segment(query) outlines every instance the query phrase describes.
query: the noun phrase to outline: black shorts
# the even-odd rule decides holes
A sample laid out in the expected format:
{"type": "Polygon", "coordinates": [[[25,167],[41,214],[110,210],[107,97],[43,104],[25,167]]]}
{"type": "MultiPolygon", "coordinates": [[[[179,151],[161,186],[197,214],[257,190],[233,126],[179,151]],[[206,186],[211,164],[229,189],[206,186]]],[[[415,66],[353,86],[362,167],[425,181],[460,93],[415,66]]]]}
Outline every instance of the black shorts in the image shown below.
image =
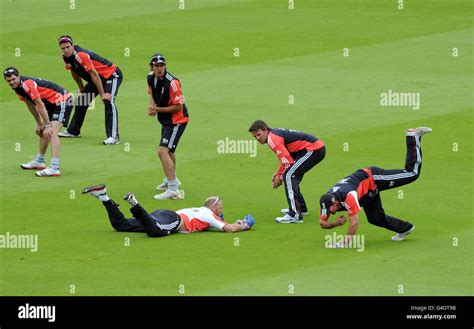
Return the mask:
{"type": "Polygon", "coordinates": [[[175,211],[169,210],[156,210],[149,215],[154,219],[154,224],[147,228],[147,235],[154,237],[159,237],[166,236],[178,232],[179,227],[181,222],[181,218],[175,211]]]}
{"type": "Polygon", "coordinates": [[[164,125],[162,126],[160,146],[165,147],[167,147],[170,151],[174,153],[176,149],[180,139],[187,125],[185,122],[184,124],[170,125],[164,125]]]}
{"type": "Polygon", "coordinates": [[[57,105],[56,104],[47,106],[46,107],[48,115],[50,121],[56,121],[61,122],[64,127],[68,127],[69,118],[73,108],[73,103],[72,99],[69,99],[57,105]]]}

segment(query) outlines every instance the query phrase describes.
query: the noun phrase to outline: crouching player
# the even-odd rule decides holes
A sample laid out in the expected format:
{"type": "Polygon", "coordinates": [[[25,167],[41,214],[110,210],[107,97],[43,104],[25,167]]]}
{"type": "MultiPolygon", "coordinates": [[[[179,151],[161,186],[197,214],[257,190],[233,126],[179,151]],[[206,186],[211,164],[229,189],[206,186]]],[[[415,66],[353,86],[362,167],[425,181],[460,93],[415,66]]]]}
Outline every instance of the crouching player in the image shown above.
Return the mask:
{"type": "Polygon", "coordinates": [[[20,100],[25,102],[37,125],[35,131],[40,138],[39,151],[35,160],[29,162],[21,165],[21,169],[37,169],[36,176],[40,177],[53,176],[60,176],[59,163],[60,144],[58,134],[59,128],[67,126],[69,118],[73,105],[72,95],[62,87],[49,81],[38,78],[33,78],[25,76],[20,76],[19,71],[13,67],[9,67],[4,70],[3,75],[5,80],[18,96],[20,100]],[[45,153],[50,142],[51,144],[51,159],[50,166],[46,169],[45,162],[45,153]]]}
{"type": "Polygon", "coordinates": [[[333,222],[328,221],[330,215],[340,211],[347,211],[349,215],[349,225],[344,243],[334,247],[344,247],[348,245],[359,228],[359,220],[358,213],[363,208],[370,224],[398,233],[391,237],[393,241],[404,241],[407,235],[414,232],[415,226],[411,223],[386,214],[382,204],[380,192],[409,184],[417,180],[421,172],[422,161],[421,140],[422,136],[433,131],[428,127],[418,127],[406,129],[406,159],[405,168],[388,170],[373,166],[368,167],[358,170],[351,175],[342,179],[320,198],[321,211],[320,216],[320,226],[324,229],[331,229],[345,224],[346,220],[345,216],[341,216],[333,222]]]}
{"type": "Polygon", "coordinates": [[[236,232],[250,230],[253,226],[255,222],[254,218],[250,214],[234,223],[228,223],[223,220],[223,201],[217,196],[212,196],[206,199],[202,207],[194,208],[187,208],[176,211],[159,209],[149,213],[139,204],[133,193],[129,192],[123,199],[130,204],[133,217],[126,219],[116,203],[107,196],[106,185],[97,185],[84,188],[81,194],[89,194],[101,200],[107,211],[110,221],[115,230],[122,232],[146,232],[149,237],[163,237],[175,233],[190,233],[208,230],[212,228],[217,229],[223,232],[236,232]]]}

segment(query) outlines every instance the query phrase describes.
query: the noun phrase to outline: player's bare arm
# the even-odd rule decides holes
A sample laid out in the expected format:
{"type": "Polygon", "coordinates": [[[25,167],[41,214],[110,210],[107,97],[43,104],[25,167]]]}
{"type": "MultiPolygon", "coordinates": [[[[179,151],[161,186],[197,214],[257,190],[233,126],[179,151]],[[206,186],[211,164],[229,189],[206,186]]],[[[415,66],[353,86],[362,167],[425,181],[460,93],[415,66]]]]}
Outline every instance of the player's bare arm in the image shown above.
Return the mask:
{"type": "Polygon", "coordinates": [[[84,91],[84,87],[82,79],[78,74],[71,70],[71,74],[74,80],[78,86],[80,94],[81,93],[84,91]]]}
{"type": "Polygon", "coordinates": [[[274,189],[277,189],[280,185],[281,187],[282,181],[281,176],[277,174],[279,173],[275,173],[272,177],[272,184],[274,189]]]}
{"type": "MultiPolygon", "coordinates": [[[[51,127],[51,123],[50,123],[48,114],[44,104],[41,99],[42,98],[38,98],[34,100],[34,103],[35,109],[37,113],[43,120],[44,126],[43,124],[41,125],[42,131],[42,135],[44,135],[49,138],[51,135],[51,131],[52,131],[51,127]]],[[[40,122],[41,124],[41,119],[40,122]]]]}
{"type": "Polygon", "coordinates": [[[93,67],[89,72],[91,78],[99,93],[99,94],[103,101],[107,101],[106,100],[110,101],[112,96],[110,93],[105,93],[103,87],[102,82],[98,73],[93,67]]]}
{"type": "Polygon", "coordinates": [[[233,223],[227,224],[223,227],[223,231],[225,232],[232,233],[244,231],[248,229],[249,228],[244,228],[243,224],[240,223],[243,221],[236,221],[236,223],[233,223]]]}
{"type": "Polygon", "coordinates": [[[40,138],[42,135],[42,134],[44,127],[40,117],[38,113],[34,104],[27,99],[25,99],[25,103],[26,103],[28,108],[30,112],[34,118],[36,122],[35,134],[36,133],[40,138]]]}
{"type": "Polygon", "coordinates": [[[181,104],[175,104],[177,105],[172,105],[165,107],[157,107],[156,104],[153,108],[155,111],[155,113],[174,113],[183,110],[183,105],[181,104]]]}
{"type": "Polygon", "coordinates": [[[153,99],[153,97],[154,96],[150,95],[150,100],[149,105],[147,111],[149,116],[156,116],[156,112],[157,114],[156,110],[155,112],[156,104],[153,99]]]}
{"type": "Polygon", "coordinates": [[[328,221],[324,221],[320,219],[320,227],[324,229],[331,229],[340,226],[344,225],[346,221],[346,217],[344,216],[340,216],[336,221],[332,222],[328,221]]]}
{"type": "MultiPolygon", "coordinates": [[[[349,218],[349,226],[347,231],[346,236],[351,236],[351,237],[356,234],[357,231],[359,226],[359,222],[358,215],[350,215],[349,218]]],[[[347,240],[346,243],[348,242],[347,240]]],[[[350,239],[349,240],[350,242],[350,239]]]]}

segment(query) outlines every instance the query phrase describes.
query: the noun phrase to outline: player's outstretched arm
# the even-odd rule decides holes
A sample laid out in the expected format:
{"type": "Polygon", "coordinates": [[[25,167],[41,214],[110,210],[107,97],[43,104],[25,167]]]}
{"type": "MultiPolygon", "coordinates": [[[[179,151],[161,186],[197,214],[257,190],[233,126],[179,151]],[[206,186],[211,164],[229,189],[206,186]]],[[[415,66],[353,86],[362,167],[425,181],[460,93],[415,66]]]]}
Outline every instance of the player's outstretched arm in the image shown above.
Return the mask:
{"type": "Polygon", "coordinates": [[[249,214],[242,220],[238,220],[234,223],[227,224],[223,227],[222,231],[225,232],[237,232],[249,230],[252,228],[255,223],[255,221],[253,217],[249,214]]]}

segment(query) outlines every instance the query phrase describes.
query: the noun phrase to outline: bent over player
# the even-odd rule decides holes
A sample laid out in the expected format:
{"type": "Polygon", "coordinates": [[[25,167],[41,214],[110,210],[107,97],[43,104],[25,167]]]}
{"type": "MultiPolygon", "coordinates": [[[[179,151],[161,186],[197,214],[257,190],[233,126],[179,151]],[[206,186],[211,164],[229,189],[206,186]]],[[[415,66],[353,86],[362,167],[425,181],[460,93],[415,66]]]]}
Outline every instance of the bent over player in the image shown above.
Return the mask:
{"type": "Polygon", "coordinates": [[[425,134],[432,132],[432,128],[424,127],[406,129],[406,158],[405,169],[386,170],[375,166],[367,167],[359,170],[341,180],[320,198],[320,226],[324,229],[329,229],[343,225],[346,221],[345,215],[332,222],[328,221],[330,214],[334,214],[338,211],[347,211],[349,216],[349,225],[344,244],[348,244],[357,231],[359,224],[358,215],[362,207],[364,209],[368,222],[375,225],[397,233],[391,239],[395,241],[402,241],[415,230],[415,226],[410,223],[386,214],[382,206],[380,192],[386,190],[398,187],[414,182],[420,175],[422,162],[421,137],[425,134]]]}
{"type": "Polygon", "coordinates": [[[105,107],[105,128],[107,137],[103,142],[104,145],[110,145],[119,144],[118,117],[118,113],[115,101],[118,91],[123,79],[122,72],[115,64],[93,52],[74,44],[71,36],[61,36],[58,41],[61,49],[64,63],[66,69],[71,71],[72,77],[78,85],[79,91],[76,102],[75,111],[68,129],[58,134],[61,137],[80,137],[80,133],[86,114],[87,110],[98,94],[101,98],[105,107]],[[84,87],[83,80],[87,82],[84,87]]]}
{"type": "Polygon", "coordinates": [[[35,159],[27,163],[21,165],[21,169],[32,169],[41,170],[36,172],[36,176],[41,177],[45,177],[60,176],[59,164],[60,148],[60,143],[58,135],[59,129],[63,126],[67,127],[70,114],[72,110],[73,99],[72,94],[62,87],[56,84],[46,80],[24,76],[20,76],[19,71],[13,67],[9,67],[4,70],[3,75],[5,80],[18,96],[20,100],[25,102],[37,125],[35,131],[40,138],[39,149],[38,153],[35,159]],[[45,160],[45,153],[50,142],[51,144],[51,159],[50,166],[46,169],[45,160]]]}
{"type": "Polygon", "coordinates": [[[326,152],[325,144],[320,140],[312,135],[294,130],[277,128],[270,128],[263,120],[257,120],[250,126],[249,131],[259,143],[263,144],[267,143],[270,148],[275,152],[281,164],[277,172],[273,175],[272,180],[273,188],[278,188],[283,182],[285,187],[285,192],[289,208],[280,210],[284,216],[275,218],[277,223],[303,223],[303,216],[309,212],[299,186],[305,173],[307,172],[324,159],[326,152]]]}
{"type": "Polygon", "coordinates": [[[174,233],[190,233],[208,230],[212,228],[217,229],[223,232],[234,232],[245,231],[251,229],[255,222],[254,218],[249,214],[242,220],[238,220],[234,223],[228,223],[223,220],[223,201],[218,197],[210,197],[206,199],[202,207],[181,209],[177,211],[167,210],[156,210],[150,214],[139,204],[133,193],[129,192],[123,199],[131,205],[132,218],[126,219],[119,209],[117,204],[107,196],[106,185],[95,185],[83,189],[82,193],[91,195],[97,198],[102,202],[106,209],[111,223],[115,230],[122,232],[146,232],[149,237],[162,237],[174,233]]]}

